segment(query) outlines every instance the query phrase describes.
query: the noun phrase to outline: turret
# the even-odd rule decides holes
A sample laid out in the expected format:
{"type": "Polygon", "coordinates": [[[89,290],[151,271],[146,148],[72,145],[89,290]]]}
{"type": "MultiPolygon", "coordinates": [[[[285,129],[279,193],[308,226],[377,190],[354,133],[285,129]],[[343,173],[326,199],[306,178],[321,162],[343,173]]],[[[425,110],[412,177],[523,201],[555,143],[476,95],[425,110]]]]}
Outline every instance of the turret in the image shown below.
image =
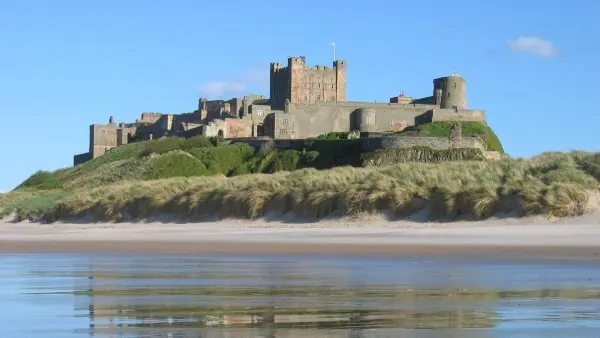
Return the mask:
{"type": "Polygon", "coordinates": [[[439,104],[442,109],[450,109],[454,108],[459,109],[467,109],[467,98],[466,79],[458,74],[454,73],[451,76],[438,78],[433,80],[434,88],[434,96],[436,99],[436,104],[439,104]],[[441,95],[440,102],[437,101],[441,95]]]}

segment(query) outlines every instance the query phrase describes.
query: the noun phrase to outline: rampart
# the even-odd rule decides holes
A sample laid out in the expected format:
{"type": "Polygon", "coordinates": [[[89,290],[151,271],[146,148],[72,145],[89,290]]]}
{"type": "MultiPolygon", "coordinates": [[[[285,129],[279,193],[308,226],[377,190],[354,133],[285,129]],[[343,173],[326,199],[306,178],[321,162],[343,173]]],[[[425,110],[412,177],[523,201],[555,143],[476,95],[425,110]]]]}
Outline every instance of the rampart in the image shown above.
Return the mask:
{"type": "Polygon", "coordinates": [[[362,150],[366,152],[382,149],[422,147],[427,147],[438,150],[442,150],[454,148],[475,148],[485,152],[486,148],[482,141],[475,137],[463,137],[458,140],[453,140],[447,137],[388,136],[381,137],[369,137],[349,140],[329,141],[325,140],[297,139],[292,140],[276,139],[275,140],[250,138],[246,139],[234,139],[233,142],[242,142],[250,145],[256,148],[259,148],[266,143],[273,142],[275,149],[282,150],[292,149],[297,150],[301,150],[310,147],[313,142],[335,142],[360,143],[362,150]]]}
{"type": "Polygon", "coordinates": [[[423,147],[427,147],[438,150],[442,150],[454,148],[471,148],[480,149],[482,152],[486,150],[484,145],[477,137],[464,137],[457,141],[452,140],[447,137],[419,137],[415,136],[403,137],[386,136],[384,137],[364,138],[360,139],[362,149],[365,151],[374,151],[380,149],[400,148],[423,147]]]}
{"type": "Polygon", "coordinates": [[[407,127],[417,124],[438,121],[477,121],[485,123],[485,112],[481,110],[455,109],[441,109],[435,105],[385,103],[350,102],[319,102],[312,104],[288,103],[284,114],[278,114],[276,121],[285,118],[293,123],[293,130],[284,130],[288,127],[276,123],[273,138],[287,138],[292,135],[296,138],[309,138],[332,132],[346,132],[355,130],[366,131],[400,131],[407,127]]]}
{"type": "Polygon", "coordinates": [[[88,152],[84,153],[78,154],[74,156],[74,165],[76,166],[80,164],[82,164],[92,159],[91,156],[92,155],[88,152]]]}
{"type": "Polygon", "coordinates": [[[417,117],[415,121],[416,124],[420,124],[433,122],[444,121],[468,121],[479,122],[487,125],[486,114],[485,110],[471,109],[459,109],[455,108],[451,109],[444,109],[436,108],[431,110],[427,111],[422,115],[417,117]]]}

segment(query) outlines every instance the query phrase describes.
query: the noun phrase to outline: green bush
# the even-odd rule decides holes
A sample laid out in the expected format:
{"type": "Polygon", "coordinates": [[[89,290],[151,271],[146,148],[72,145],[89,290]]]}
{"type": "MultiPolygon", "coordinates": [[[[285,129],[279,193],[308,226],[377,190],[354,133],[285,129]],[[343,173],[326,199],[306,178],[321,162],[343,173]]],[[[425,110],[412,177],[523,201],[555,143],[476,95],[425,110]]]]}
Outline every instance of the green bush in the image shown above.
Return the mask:
{"type": "Polygon", "coordinates": [[[320,140],[337,140],[348,139],[348,132],[329,132],[331,133],[323,134],[320,135],[315,139],[320,140]]]}
{"type": "Polygon", "coordinates": [[[159,179],[175,177],[206,176],[209,172],[204,164],[196,158],[185,152],[180,150],[176,150],[163,155],[153,155],[157,157],[151,158],[147,166],[147,168],[144,174],[144,179],[159,179]]]}
{"type": "Polygon", "coordinates": [[[312,163],[316,169],[325,169],[340,166],[348,166],[346,165],[356,166],[360,166],[360,155],[362,152],[362,148],[358,139],[354,139],[350,140],[313,140],[309,146],[308,150],[313,152],[312,154],[318,154],[312,163]]]}
{"type": "Polygon", "coordinates": [[[30,188],[35,189],[41,190],[45,190],[62,189],[63,185],[54,173],[47,171],[40,170],[35,173],[19,185],[16,189],[30,188]]]}
{"type": "Polygon", "coordinates": [[[149,141],[145,143],[145,148],[139,153],[139,157],[145,157],[151,154],[165,154],[171,151],[177,150],[181,150],[185,151],[196,148],[213,147],[213,142],[208,138],[201,136],[194,136],[196,137],[188,138],[170,137],[149,141]]]}
{"type": "Polygon", "coordinates": [[[582,170],[596,179],[600,181],[600,154],[591,154],[593,155],[588,154],[588,155],[579,156],[577,160],[577,164],[582,170]]]}
{"type": "Polygon", "coordinates": [[[272,173],[282,171],[292,171],[298,169],[301,164],[301,152],[296,150],[283,150],[281,151],[277,151],[271,160],[268,166],[265,170],[266,173],[272,173]]]}
{"type": "Polygon", "coordinates": [[[193,156],[202,162],[207,167],[209,174],[221,174],[228,175],[235,170],[241,165],[249,160],[254,156],[256,149],[248,144],[242,143],[234,143],[229,145],[217,147],[205,148],[195,148],[187,151],[193,156]]]}

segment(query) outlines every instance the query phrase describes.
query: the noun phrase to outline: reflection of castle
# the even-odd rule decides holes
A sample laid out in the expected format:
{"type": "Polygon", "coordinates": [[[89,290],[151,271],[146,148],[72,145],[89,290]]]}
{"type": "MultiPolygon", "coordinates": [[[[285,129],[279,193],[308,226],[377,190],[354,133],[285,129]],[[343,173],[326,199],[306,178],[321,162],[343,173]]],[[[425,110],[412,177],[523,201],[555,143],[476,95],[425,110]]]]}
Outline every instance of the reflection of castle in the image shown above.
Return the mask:
{"type": "Polygon", "coordinates": [[[90,126],[90,138],[89,151],[75,156],[74,163],[78,164],[102,155],[108,150],[135,140],[143,140],[170,135],[187,137],[196,135],[217,136],[228,138],[244,138],[265,136],[277,139],[300,139],[313,137],[331,132],[364,131],[399,131],[414,124],[443,120],[486,121],[485,111],[467,109],[467,91],[465,78],[455,74],[433,80],[432,96],[414,99],[403,94],[390,98],[389,103],[361,102],[346,101],[347,62],[342,60],[334,61],[332,67],[306,65],[305,57],[290,57],[286,66],[279,63],[270,63],[270,99],[260,95],[247,95],[242,98],[233,98],[229,100],[208,100],[201,97],[197,111],[180,114],[142,113],[141,118],[133,123],[116,123],[112,116],[107,124],[95,124],[90,126]]]}
{"type": "MultiPolygon", "coordinates": [[[[161,265],[144,267],[138,260],[133,262],[89,267],[88,280],[75,289],[88,291],[89,296],[78,296],[76,306],[87,308],[90,321],[90,336],[106,337],[111,336],[146,337],[150,336],[171,337],[205,337],[313,337],[323,333],[328,337],[357,337],[370,334],[369,330],[375,328],[384,336],[411,336],[396,329],[436,329],[491,328],[497,324],[496,317],[491,309],[499,300],[493,295],[466,299],[469,305],[475,302],[482,307],[471,308],[453,297],[423,298],[423,293],[409,293],[395,292],[393,297],[381,297],[376,286],[361,284],[366,275],[353,280],[345,269],[335,272],[336,281],[334,294],[325,297],[298,292],[297,286],[286,284],[280,285],[274,282],[294,274],[294,269],[315,267],[310,265],[290,265],[283,268],[272,264],[258,264],[251,267],[257,278],[266,281],[254,287],[235,285],[228,286],[236,291],[247,290],[247,294],[236,292],[237,296],[194,297],[180,297],[178,292],[199,286],[198,281],[191,277],[182,277],[174,284],[168,273],[179,274],[183,271],[167,271],[165,282],[157,281],[154,291],[151,281],[155,273],[160,274],[161,265]],[[256,289],[267,290],[261,295],[256,295],[256,289]],[[173,292],[174,297],[164,293],[165,289],[173,292]]],[[[317,277],[306,285],[309,289],[324,279],[317,277]]],[[[207,273],[211,274],[216,271],[208,268],[207,273]]],[[[486,337],[480,333],[472,337],[486,337]]]]}

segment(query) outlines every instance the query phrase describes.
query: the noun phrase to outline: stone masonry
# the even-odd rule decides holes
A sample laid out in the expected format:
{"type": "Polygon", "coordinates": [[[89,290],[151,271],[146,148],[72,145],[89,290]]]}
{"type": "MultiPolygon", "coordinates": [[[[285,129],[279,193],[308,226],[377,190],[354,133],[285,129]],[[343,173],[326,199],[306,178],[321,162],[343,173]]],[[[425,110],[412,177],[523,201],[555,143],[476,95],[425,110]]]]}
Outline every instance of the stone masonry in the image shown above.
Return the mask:
{"type": "MultiPolygon", "coordinates": [[[[190,137],[195,135],[214,136],[236,139],[268,138],[285,140],[306,139],[332,132],[391,132],[400,131],[409,126],[436,121],[475,121],[486,123],[486,114],[484,110],[468,109],[466,79],[454,73],[449,76],[434,79],[430,97],[413,98],[402,93],[390,98],[388,103],[346,101],[347,61],[335,60],[332,66],[307,66],[305,56],[288,57],[287,66],[275,62],[270,64],[270,98],[252,94],[227,100],[210,100],[200,97],[197,109],[191,112],[176,114],[150,112],[141,114],[141,118],[132,123],[119,123],[111,116],[108,124],[94,124],[90,126],[89,150],[85,153],[74,156],[74,165],[79,164],[102,155],[111,149],[128,143],[168,136],[190,137]]],[[[403,143],[414,143],[417,138],[403,143]]]]}

